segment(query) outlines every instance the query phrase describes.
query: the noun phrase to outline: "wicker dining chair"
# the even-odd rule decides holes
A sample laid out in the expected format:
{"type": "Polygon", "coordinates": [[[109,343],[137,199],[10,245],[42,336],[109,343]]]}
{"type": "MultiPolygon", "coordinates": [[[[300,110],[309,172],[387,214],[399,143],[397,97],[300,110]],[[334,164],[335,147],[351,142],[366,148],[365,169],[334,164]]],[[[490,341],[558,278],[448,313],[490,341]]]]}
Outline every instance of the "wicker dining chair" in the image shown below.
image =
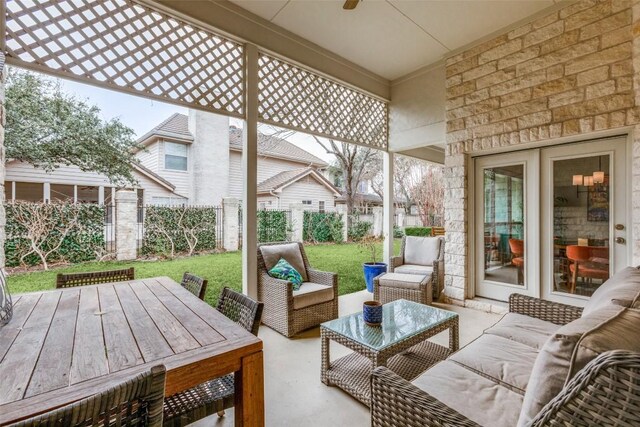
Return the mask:
{"type": "Polygon", "coordinates": [[[97,284],[104,283],[126,281],[135,279],[134,267],[126,269],[78,273],[62,274],[57,274],[56,284],[56,288],[64,288],[97,284]]]}
{"type": "MultiPolygon", "coordinates": [[[[228,374],[166,398],[164,405],[164,427],[175,427],[184,426],[215,413],[222,417],[224,410],[234,407],[234,374],[228,374]]],[[[263,309],[263,304],[224,286],[218,302],[217,310],[248,331],[257,336],[263,309]]]]}
{"type": "Polygon", "coordinates": [[[202,300],[204,301],[208,282],[207,280],[194,275],[187,272],[185,272],[180,285],[202,300]]]}
{"type": "Polygon", "coordinates": [[[164,365],[158,365],[147,371],[97,394],[79,401],[43,414],[10,425],[10,427],[38,427],[61,426],[85,427],[94,426],[118,426],[127,427],[131,426],[158,427],[162,425],[162,410],[163,406],[166,371],[164,365]]]}

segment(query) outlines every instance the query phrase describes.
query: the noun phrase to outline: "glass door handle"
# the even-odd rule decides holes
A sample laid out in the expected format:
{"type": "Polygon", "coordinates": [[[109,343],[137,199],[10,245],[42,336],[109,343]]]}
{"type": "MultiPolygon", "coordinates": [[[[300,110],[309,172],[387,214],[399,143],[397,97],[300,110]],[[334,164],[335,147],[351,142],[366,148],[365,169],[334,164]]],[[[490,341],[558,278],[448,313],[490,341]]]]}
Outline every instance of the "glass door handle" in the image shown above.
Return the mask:
{"type": "Polygon", "coordinates": [[[623,244],[625,243],[625,239],[622,237],[616,237],[615,242],[619,244],[623,244]]]}

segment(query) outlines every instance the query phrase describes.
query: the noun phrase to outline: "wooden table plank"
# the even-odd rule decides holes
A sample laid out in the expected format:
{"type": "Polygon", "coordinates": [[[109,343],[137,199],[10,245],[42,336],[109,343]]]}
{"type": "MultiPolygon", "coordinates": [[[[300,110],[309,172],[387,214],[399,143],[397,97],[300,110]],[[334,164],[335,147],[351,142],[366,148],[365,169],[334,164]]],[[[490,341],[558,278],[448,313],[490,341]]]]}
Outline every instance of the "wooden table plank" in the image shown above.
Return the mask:
{"type": "Polygon", "coordinates": [[[19,296],[16,300],[13,309],[13,316],[9,323],[0,328],[0,363],[20,332],[36,304],[42,295],[38,294],[28,294],[30,295],[19,296]]]}
{"type": "Polygon", "coordinates": [[[93,287],[80,288],[80,295],[72,362],[70,373],[70,383],[73,384],[92,378],[104,375],[108,373],[108,365],[105,350],[105,343],[102,328],[102,322],[101,318],[102,314],[100,307],[97,288],[93,287]]]}
{"type": "Polygon", "coordinates": [[[157,298],[149,289],[143,281],[131,282],[131,288],[135,293],[141,303],[146,309],[149,315],[168,343],[175,354],[200,347],[199,343],[190,333],[157,298]]]}
{"type": "Polygon", "coordinates": [[[42,354],[37,363],[25,395],[27,397],[63,387],[69,385],[69,371],[72,361],[72,356],[74,345],[74,339],[80,292],[77,288],[69,292],[63,292],[60,299],[42,349],[42,354]]]}
{"type": "Polygon", "coordinates": [[[248,332],[236,324],[218,311],[214,309],[208,304],[198,298],[190,298],[194,295],[180,286],[172,286],[171,279],[163,277],[157,278],[158,283],[162,284],[165,288],[179,299],[184,302],[187,307],[213,328],[221,335],[227,339],[236,339],[243,336],[248,332]]]}
{"type": "Polygon", "coordinates": [[[113,286],[104,286],[98,288],[98,292],[101,310],[105,313],[102,317],[102,323],[109,368],[109,372],[114,372],[137,365],[143,364],[144,360],[128,323],[120,302],[113,286]]]}
{"type": "Polygon", "coordinates": [[[144,280],[145,283],[158,299],[176,318],[182,324],[188,329],[193,337],[203,346],[224,340],[224,338],[208,324],[192,311],[178,298],[155,280],[152,281],[144,280]]]}
{"type": "Polygon", "coordinates": [[[174,353],[166,341],[145,309],[137,298],[129,284],[114,287],[118,296],[130,327],[132,331],[145,362],[155,361],[173,355],[174,353]]]}
{"type": "Polygon", "coordinates": [[[61,293],[57,292],[42,295],[31,314],[0,364],[0,377],[2,381],[2,389],[0,393],[0,404],[17,400],[23,398],[33,371],[40,354],[41,349],[57,306],[61,293]]]}

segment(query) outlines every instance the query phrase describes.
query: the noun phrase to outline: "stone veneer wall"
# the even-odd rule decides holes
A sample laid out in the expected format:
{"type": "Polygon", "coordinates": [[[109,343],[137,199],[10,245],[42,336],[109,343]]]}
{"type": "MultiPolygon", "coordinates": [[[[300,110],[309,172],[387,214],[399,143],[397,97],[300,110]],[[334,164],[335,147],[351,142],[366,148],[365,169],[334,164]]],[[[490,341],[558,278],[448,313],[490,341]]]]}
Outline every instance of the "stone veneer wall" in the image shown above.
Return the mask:
{"type": "Polygon", "coordinates": [[[446,98],[447,144],[445,162],[446,191],[445,195],[446,265],[445,294],[451,302],[461,303],[465,300],[469,274],[473,264],[470,258],[468,212],[472,204],[468,199],[469,154],[575,135],[586,135],[598,131],[634,126],[633,199],[633,245],[634,263],[640,260],[640,130],[638,123],[640,99],[640,3],[636,0],[582,0],[447,59],[446,64],[446,98]]]}

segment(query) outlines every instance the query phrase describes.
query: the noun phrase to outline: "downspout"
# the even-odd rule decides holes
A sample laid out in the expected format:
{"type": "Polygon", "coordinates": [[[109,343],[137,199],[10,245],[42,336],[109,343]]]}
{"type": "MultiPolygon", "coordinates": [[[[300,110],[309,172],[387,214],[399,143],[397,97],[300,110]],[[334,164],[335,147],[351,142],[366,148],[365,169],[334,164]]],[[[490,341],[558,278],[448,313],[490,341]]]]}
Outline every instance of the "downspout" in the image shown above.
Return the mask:
{"type": "Polygon", "coordinates": [[[281,209],[280,204],[280,197],[275,194],[274,194],[273,190],[269,190],[269,194],[277,199],[277,203],[278,209],[281,209]]]}

